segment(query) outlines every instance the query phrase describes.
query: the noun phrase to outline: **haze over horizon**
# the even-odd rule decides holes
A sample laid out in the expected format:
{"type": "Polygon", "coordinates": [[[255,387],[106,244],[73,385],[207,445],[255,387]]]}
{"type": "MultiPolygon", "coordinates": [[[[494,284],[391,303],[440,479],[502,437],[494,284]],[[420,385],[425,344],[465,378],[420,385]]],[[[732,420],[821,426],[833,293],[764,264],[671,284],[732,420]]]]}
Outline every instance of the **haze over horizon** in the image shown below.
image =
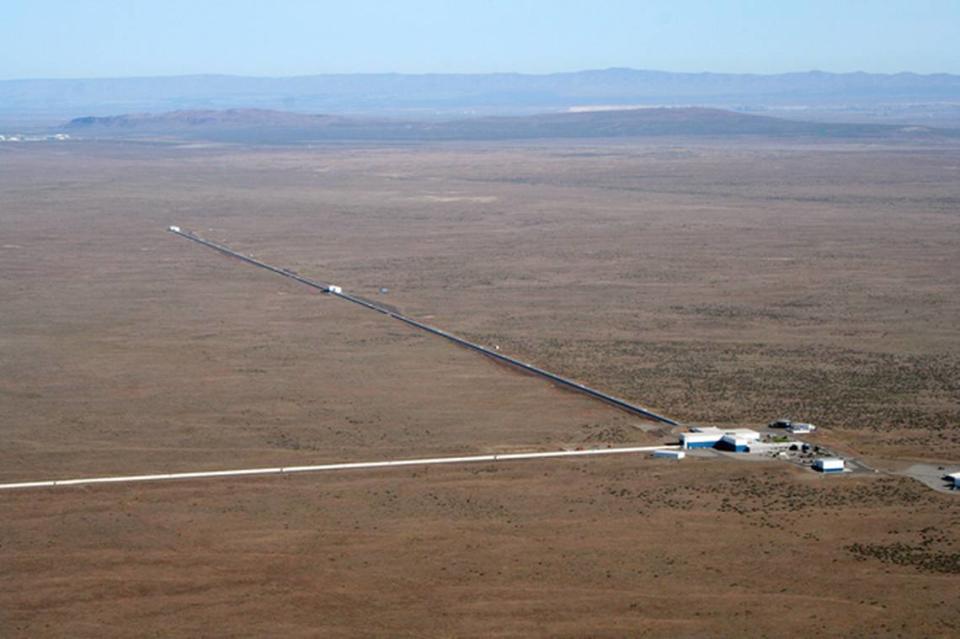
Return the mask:
{"type": "Polygon", "coordinates": [[[706,69],[698,71],[680,71],[657,68],[646,68],[627,66],[609,66],[600,68],[567,69],[552,71],[496,71],[486,72],[478,71],[420,72],[391,71],[327,72],[287,74],[259,74],[204,72],[147,75],[51,77],[0,78],[0,82],[68,81],[100,81],[123,80],[156,80],[205,77],[222,78],[278,80],[293,80],[301,78],[326,77],[400,76],[409,77],[452,76],[468,77],[509,76],[521,76],[540,77],[621,71],[682,76],[741,76],[772,77],[820,74],[831,76],[856,76],[860,75],[877,76],[960,76],[960,72],[919,72],[908,70],[892,72],[875,72],[859,70],[843,71],[831,71],[817,68],[788,70],[773,72],[731,72],[706,69]]]}
{"type": "Polygon", "coordinates": [[[228,75],[266,77],[366,73],[554,73],[621,67],[683,73],[745,73],[770,74],[819,70],[835,73],[960,73],[960,4],[943,0],[835,3],[818,0],[803,3],[711,2],[704,0],[644,3],[609,0],[587,6],[580,2],[535,0],[446,3],[439,0],[413,0],[388,4],[365,0],[349,4],[284,0],[271,3],[172,0],[161,4],[136,0],[121,5],[99,0],[79,4],[63,0],[13,1],[5,10],[5,35],[0,44],[0,80],[121,78],[193,75],[228,75]]]}

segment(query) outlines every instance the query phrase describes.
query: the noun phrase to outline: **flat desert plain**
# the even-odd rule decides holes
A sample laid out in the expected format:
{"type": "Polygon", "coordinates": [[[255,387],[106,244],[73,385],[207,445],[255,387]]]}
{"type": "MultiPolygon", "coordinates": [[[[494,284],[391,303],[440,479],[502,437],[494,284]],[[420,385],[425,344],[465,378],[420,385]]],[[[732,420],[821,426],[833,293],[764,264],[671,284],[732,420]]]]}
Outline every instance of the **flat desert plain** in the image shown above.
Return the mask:
{"type": "MultiPolygon", "coordinates": [[[[0,146],[0,482],[670,442],[675,432],[546,383],[393,321],[168,234],[171,223],[349,291],[688,423],[753,427],[784,416],[819,424],[812,440],[861,458],[881,471],[908,463],[957,464],[960,452],[960,147],[949,145],[665,139],[607,142],[255,147],[74,141],[0,146]]],[[[630,636],[957,636],[960,630],[960,499],[887,472],[825,477],[783,462],[690,457],[679,463],[634,456],[0,492],[0,637],[279,636],[623,637],[630,636]]]]}

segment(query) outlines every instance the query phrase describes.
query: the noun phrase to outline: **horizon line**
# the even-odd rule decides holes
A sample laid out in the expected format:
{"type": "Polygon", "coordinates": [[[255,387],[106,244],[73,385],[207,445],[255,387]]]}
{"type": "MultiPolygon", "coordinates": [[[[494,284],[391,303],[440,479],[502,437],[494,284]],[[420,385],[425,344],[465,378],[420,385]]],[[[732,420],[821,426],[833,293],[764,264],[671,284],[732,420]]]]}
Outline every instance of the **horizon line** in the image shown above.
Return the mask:
{"type": "Polygon", "coordinates": [[[543,72],[509,71],[437,72],[379,71],[301,73],[286,75],[267,75],[236,73],[202,72],[174,74],[154,74],[86,76],[29,76],[0,78],[0,82],[85,81],[128,80],[147,80],[189,78],[293,79],[339,76],[404,76],[419,77],[442,76],[525,76],[540,77],[621,71],[622,72],[696,76],[739,76],[772,77],[796,75],[865,76],[883,76],[887,77],[904,76],[933,77],[940,76],[960,76],[960,72],[939,71],[926,73],[904,70],[894,72],[850,71],[828,71],[817,69],[771,72],[683,71],[672,71],[657,69],[620,66],[585,68],[576,70],[543,72]]]}

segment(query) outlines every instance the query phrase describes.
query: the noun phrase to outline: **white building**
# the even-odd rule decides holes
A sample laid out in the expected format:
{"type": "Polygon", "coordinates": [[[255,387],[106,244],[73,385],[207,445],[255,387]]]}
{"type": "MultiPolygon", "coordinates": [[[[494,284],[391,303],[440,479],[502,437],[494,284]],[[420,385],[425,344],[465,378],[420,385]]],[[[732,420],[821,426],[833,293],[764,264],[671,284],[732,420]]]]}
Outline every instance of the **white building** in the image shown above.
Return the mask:
{"type": "Polygon", "coordinates": [[[761,438],[761,434],[757,431],[750,429],[739,428],[735,429],[722,430],[724,434],[732,436],[749,441],[759,441],[761,438]]]}
{"type": "Polygon", "coordinates": [[[843,459],[839,458],[817,458],[813,464],[813,468],[818,471],[825,473],[830,473],[843,472],[845,468],[845,463],[843,459]]]}
{"type": "Polygon", "coordinates": [[[681,447],[685,449],[698,448],[725,448],[741,452],[747,451],[751,442],[758,442],[761,438],[760,433],[751,429],[722,429],[714,427],[692,427],[691,432],[681,433],[680,438],[681,447]]]}
{"type": "Polygon", "coordinates": [[[732,435],[748,439],[755,442],[761,438],[761,434],[753,429],[739,428],[728,429],[709,426],[690,426],[691,432],[707,434],[732,435]]]}
{"type": "Polygon", "coordinates": [[[662,458],[678,460],[685,458],[686,454],[683,450],[673,450],[665,449],[663,450],[657,450],[653,452],[653,457],[658,458],[662,458]]]}
{"type": "Polygon", "coordinates": [[[735,452],[749,452],[752,440],[733,434],[725,434],[717,445],[716,447],[735,452]]]}
{"type": "Polygon", "coordinates": [[[787,430],[795,434],[799,434],[810,433],[817,429],[813,424],[796,422],[792,422],[788,427],[787,425],[787,430]]]}
{"type": "Polygon", "coordinates": [[[330,285],[326,288],[328,293],[333,293],[338,294],[342,293],[342,289],[340,286],[330,285]]]}
{"type": "Polygon", "coordinates": [[[683,449],[704,448],[712,448],[716,446],[723,437],[723,433],[718,430],[711,432],[688,432],[680,434],[680,442],[683,449]]]}

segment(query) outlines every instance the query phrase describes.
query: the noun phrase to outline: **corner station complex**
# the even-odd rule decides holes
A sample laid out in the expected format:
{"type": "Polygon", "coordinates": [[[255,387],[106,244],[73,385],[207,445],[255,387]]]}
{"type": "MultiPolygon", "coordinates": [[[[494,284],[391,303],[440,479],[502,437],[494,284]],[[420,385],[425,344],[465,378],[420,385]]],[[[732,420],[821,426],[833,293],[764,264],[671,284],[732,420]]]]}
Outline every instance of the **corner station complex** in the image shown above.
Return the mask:
{"type": "Polygon", "coordinates": [[[680,442],[683,449],[708,448],[715,448],[737,452],[748,452],[752,443],[759,442],[761,438],[760,432],[750,429],[721,429],[713,427],[694,427],[691,432],[680,433],[680,442]]]}
{"type": "MultiPolygon", "coordinates": [[[[681,449],[712,448],[735,452],[760,452],[782,446],[795,445],[799,442],[787,442],[775,444],[761,442],[761,434],[751,429],[721,429],[714,427],[693,427],[691,431],[680,434],[681,449]]],[[[832,458],[819,458],[813,461],[812,468],[823,473],[840,473],[846,471],[844,459],[832,458]]]]}

